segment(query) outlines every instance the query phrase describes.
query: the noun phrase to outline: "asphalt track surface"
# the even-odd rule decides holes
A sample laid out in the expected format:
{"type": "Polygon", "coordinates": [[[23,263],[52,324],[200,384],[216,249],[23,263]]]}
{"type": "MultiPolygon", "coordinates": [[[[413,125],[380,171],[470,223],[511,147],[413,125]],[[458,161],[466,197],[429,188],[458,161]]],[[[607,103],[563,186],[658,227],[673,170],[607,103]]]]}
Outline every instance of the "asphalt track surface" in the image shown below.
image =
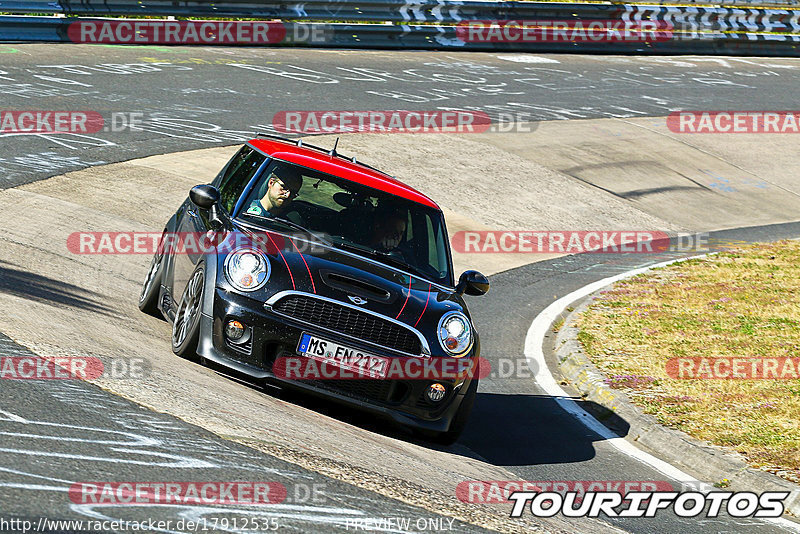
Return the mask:
{"type": "MultiPolygon", "coordinates": [[[[341,483],[231,442],[169,416],[156,413],[83,382],[54,380],[50,381],[4,381],[0,429],[3,437],[0,449],[0,483],[4,520],[18,519],[38,525],[42,518],[54,521],[81,520],[173,521],[156,531],[176,531],[180,519],[195,521],[213,531],[236,531],[236,521],[241,530],[302,532],[352,531],[357,525],[392,514],[423,524],[445,525],[454,531],[481,532],[485,530],[415,508],[349,484],[341,483]],[[73,484],[100,480],[139,481],[213,482],[217,481],[280,482],[286,489],[285,500],[272,504],[209,504],[202,506],[175,504],[109,504],[108,500],[67,496],[73,484]]],[[[2,354],[21,357],[34,355],[0,335],[2,354]]]]}
{"type": "Polygon", "coordinates": [[[522,121],[585,119],[589,118],[665,116],[675,109],[722,110],[794,109],[800,73],[793,59],[536,55],[432,52],[340,51],[332,50],[209,48],[148,46],[31,44],[0,46],[0,101],[4,109],[94,111],[104,116],[106,130],[91,134],[30,135],[0,134],[3,150],[0,161],[0,188],[98,164],[122,161],[141,156],[243,142],[256,132],[272,132],[275,113],[292,110],[411,110],[478,109],[497,119],[515,117],[522,121]],[[113,125],[111,113],[137,113],[143,124],[140,130],[124,129],[122,117],[113,125]]]}
{"type": "MultiPolygon", "coordinates": [[[[268,131],[275,112],[298,109],[437,109],[451,107],[527,113],[525,120],[666,115],[671,109],[794,109],[797,77],[789,61],[780,59],[587,57],[548,55],[549,63],[520,63],[485,54],[353,52],[337,51],[102,47],[37,45],[0,46],[0,101],[3,109],[53,109],[143,113],[145,130],[57,136],[1,135],[0,187],[10,187],[84,167],[177,150],[238,143],[250,137],[253,130],[268,131]]],[[[324,533],[350,519],[394,515],[436,519],[436,515],[330,479],[224,440],[167,415],[151,412],[90,385],[55,381],[3,382],[0,404],[0,493],[3,516],[33,518],[178,518],[193,514],[220,515],[219,510],[118,507],[113,509],[77,507],[65,498],[65,488],[79,480],[221,480],[279,480],[291,490],[303,484],[324,483],[328,499],[317,508],[302,499],[287,503],[279,521],[290,530],[324,533]]],[[[531,379],[483,379],[476,407],[456,454],[507,468],[524,480],[614,480],[669,481],[663,475],[619,453],[565,413],[531,379]]],[[[470,302],[489,361],[520,353],[531,320],[554,299],[593,281],[678,255],[619,256],[583,255],[540,262],[493,276],[490,295],[470,302]]],[[[610,520],[616,526],[631,532],[768,532],[784,530],[764,521],[721,519],[685,520],[665,513],[656,520],[610,520]]],[[[788,224],[724,232],[717,237],[745,241],[800,236],[800,225],[788,224]]],[[[25,350],[1,338],[3,355],[25,350]]]]}
{"type": "MultiPolygon", "coordinates": [[[[574,418],[566,417],[554,400],[532,380],[521,378],[498,378],[482,379],[478,400],[462,440],[466,446],[491,462],[506,466],[523,480],[590,480],[592,475],[597,480],[654,481],[670,483],[678,491],[681,486],[653,469],[623,455],[574,418]],[[519,425],[518,421],[534,421],[534,424],[519,425]]],[[[514,354],[522,344],[532,319],[554,300],[590,283],[631,270],[688,255],[666,252],[662,254],[634,255],[629,256],[581,254],[532,264],[495,275],[491,278],[493,298],[474,306],[476,324],[488,325],[481,330],[481,345],[500,348],[500,354],[514,354]]],[[[749,520],[697,518],[683,519],[667,513],[654,519],[611,519],[614,525],[631,532],[779,532],[780,528],[749,520]]],[[[746,242],[783,239],[800,236],[800,223],[712,232],[711,240],[746,242]]],[[[592,412],[591,402],[576,400],[586,410],[592,412]]],[[[659,451],[647,451],[657,457],[659,451]]],[[[488,356],[495,363],[496,354],[488,356]]]]}

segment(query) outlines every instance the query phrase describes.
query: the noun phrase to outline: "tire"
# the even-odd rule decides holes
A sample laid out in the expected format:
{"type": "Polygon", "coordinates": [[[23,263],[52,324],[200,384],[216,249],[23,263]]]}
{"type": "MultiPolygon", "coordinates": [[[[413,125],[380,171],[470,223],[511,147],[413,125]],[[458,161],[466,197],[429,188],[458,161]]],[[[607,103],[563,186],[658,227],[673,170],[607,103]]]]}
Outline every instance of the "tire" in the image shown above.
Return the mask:
{"type": "Polygon", "coordinates": [[[154,254],[139,297],[138,308],[143,312],[163,319],[158,307],[163,272],[164,258],[164,251],[163,249],[164,237],[163,235],[158,247],[154,254]]]}
{"type": "Polygon", "coordinates": [[[478,382],[478,378],[473,378],[455,416],[451,422],[450,427],[448,431],[425,435],[428,440],[441,445],[452,445],[459,439],[467,423],[477,396],[478,382]]]}
{"type": "Polygon", "coordinates": [[[194,359],[197,354],[204,288],[205,278],[204,266],[200,264],[195,270],[185,288],[177,309],[173,323],[172,340],[172,351],[179,356],[194,359]]]}

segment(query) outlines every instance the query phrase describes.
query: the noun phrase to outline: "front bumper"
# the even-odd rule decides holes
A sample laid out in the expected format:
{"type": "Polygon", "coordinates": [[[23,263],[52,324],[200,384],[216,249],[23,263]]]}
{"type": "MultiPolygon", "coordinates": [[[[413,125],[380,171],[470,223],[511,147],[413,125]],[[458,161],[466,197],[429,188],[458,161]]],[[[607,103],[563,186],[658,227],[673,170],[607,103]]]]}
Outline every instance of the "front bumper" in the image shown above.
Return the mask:
{"type": "MultiPolygon", "coordinates": [[[[305,332],[376,355],[394,357],[390,350],[380,351],[370,344],[360,343],[348,337],[337,337],[330,332],[271,311],[262,302],[216,287],[213,304],[212,315],[202,314],[198,355],[256,379],[302,391],[347,405],[408,427],[440,432],[447,431],[460,406],[471,379],[447,379],[435,380],[446,387],[446,394],[443,400],[433,404],[426,396],[427,387],[434,381],[427,379],[403,379],[297,380],[278,377],[273,372],[273,364],[278,357],[303,357],[296,351],[301,335],[305,332]],[[239,346],[227,340],[223,331],[225,322],[235,318],[249,329],[249,341],[239,346]]],[[[475,347],[469,357],[477,357],[475,347]]]]}

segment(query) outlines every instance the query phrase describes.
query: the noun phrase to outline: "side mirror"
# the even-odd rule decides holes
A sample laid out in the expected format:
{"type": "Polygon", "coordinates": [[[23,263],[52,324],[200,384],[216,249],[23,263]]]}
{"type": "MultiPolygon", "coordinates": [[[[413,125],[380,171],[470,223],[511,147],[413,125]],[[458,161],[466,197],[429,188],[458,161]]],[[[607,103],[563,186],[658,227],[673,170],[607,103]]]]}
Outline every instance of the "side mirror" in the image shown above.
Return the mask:
{"type": "Polygon", "coordinates": [[[457,293],[475,296],[483,295],[489,291],[490,284],[488,278],[479,272],[474,270],[468,270],[461,275],[456,289],[457,293]]]}
{"type": "Polygon", "coordinates": [[[220,191],[211,185],[197,185],[190,190],[189,196],[191,201],[201,209],[211,209],[220,199],[220,191]]]}

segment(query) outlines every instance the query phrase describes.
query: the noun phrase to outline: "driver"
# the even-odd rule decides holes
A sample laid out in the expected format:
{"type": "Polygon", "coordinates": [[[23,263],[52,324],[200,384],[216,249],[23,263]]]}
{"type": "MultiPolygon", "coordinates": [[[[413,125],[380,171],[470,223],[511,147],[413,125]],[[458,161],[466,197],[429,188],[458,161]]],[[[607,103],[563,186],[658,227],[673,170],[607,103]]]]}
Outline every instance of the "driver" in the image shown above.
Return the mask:
{"type": "Polygon", "coordinates": [[[267,187],[262,198],[254,200],[247,209],[245,213],[268,217],[284,216],[289,211],[292,201],[298,194],[303,182],[302,177],[297,173],[284,167],[276,167],[269,176],[267,183],[267,187]]]}

